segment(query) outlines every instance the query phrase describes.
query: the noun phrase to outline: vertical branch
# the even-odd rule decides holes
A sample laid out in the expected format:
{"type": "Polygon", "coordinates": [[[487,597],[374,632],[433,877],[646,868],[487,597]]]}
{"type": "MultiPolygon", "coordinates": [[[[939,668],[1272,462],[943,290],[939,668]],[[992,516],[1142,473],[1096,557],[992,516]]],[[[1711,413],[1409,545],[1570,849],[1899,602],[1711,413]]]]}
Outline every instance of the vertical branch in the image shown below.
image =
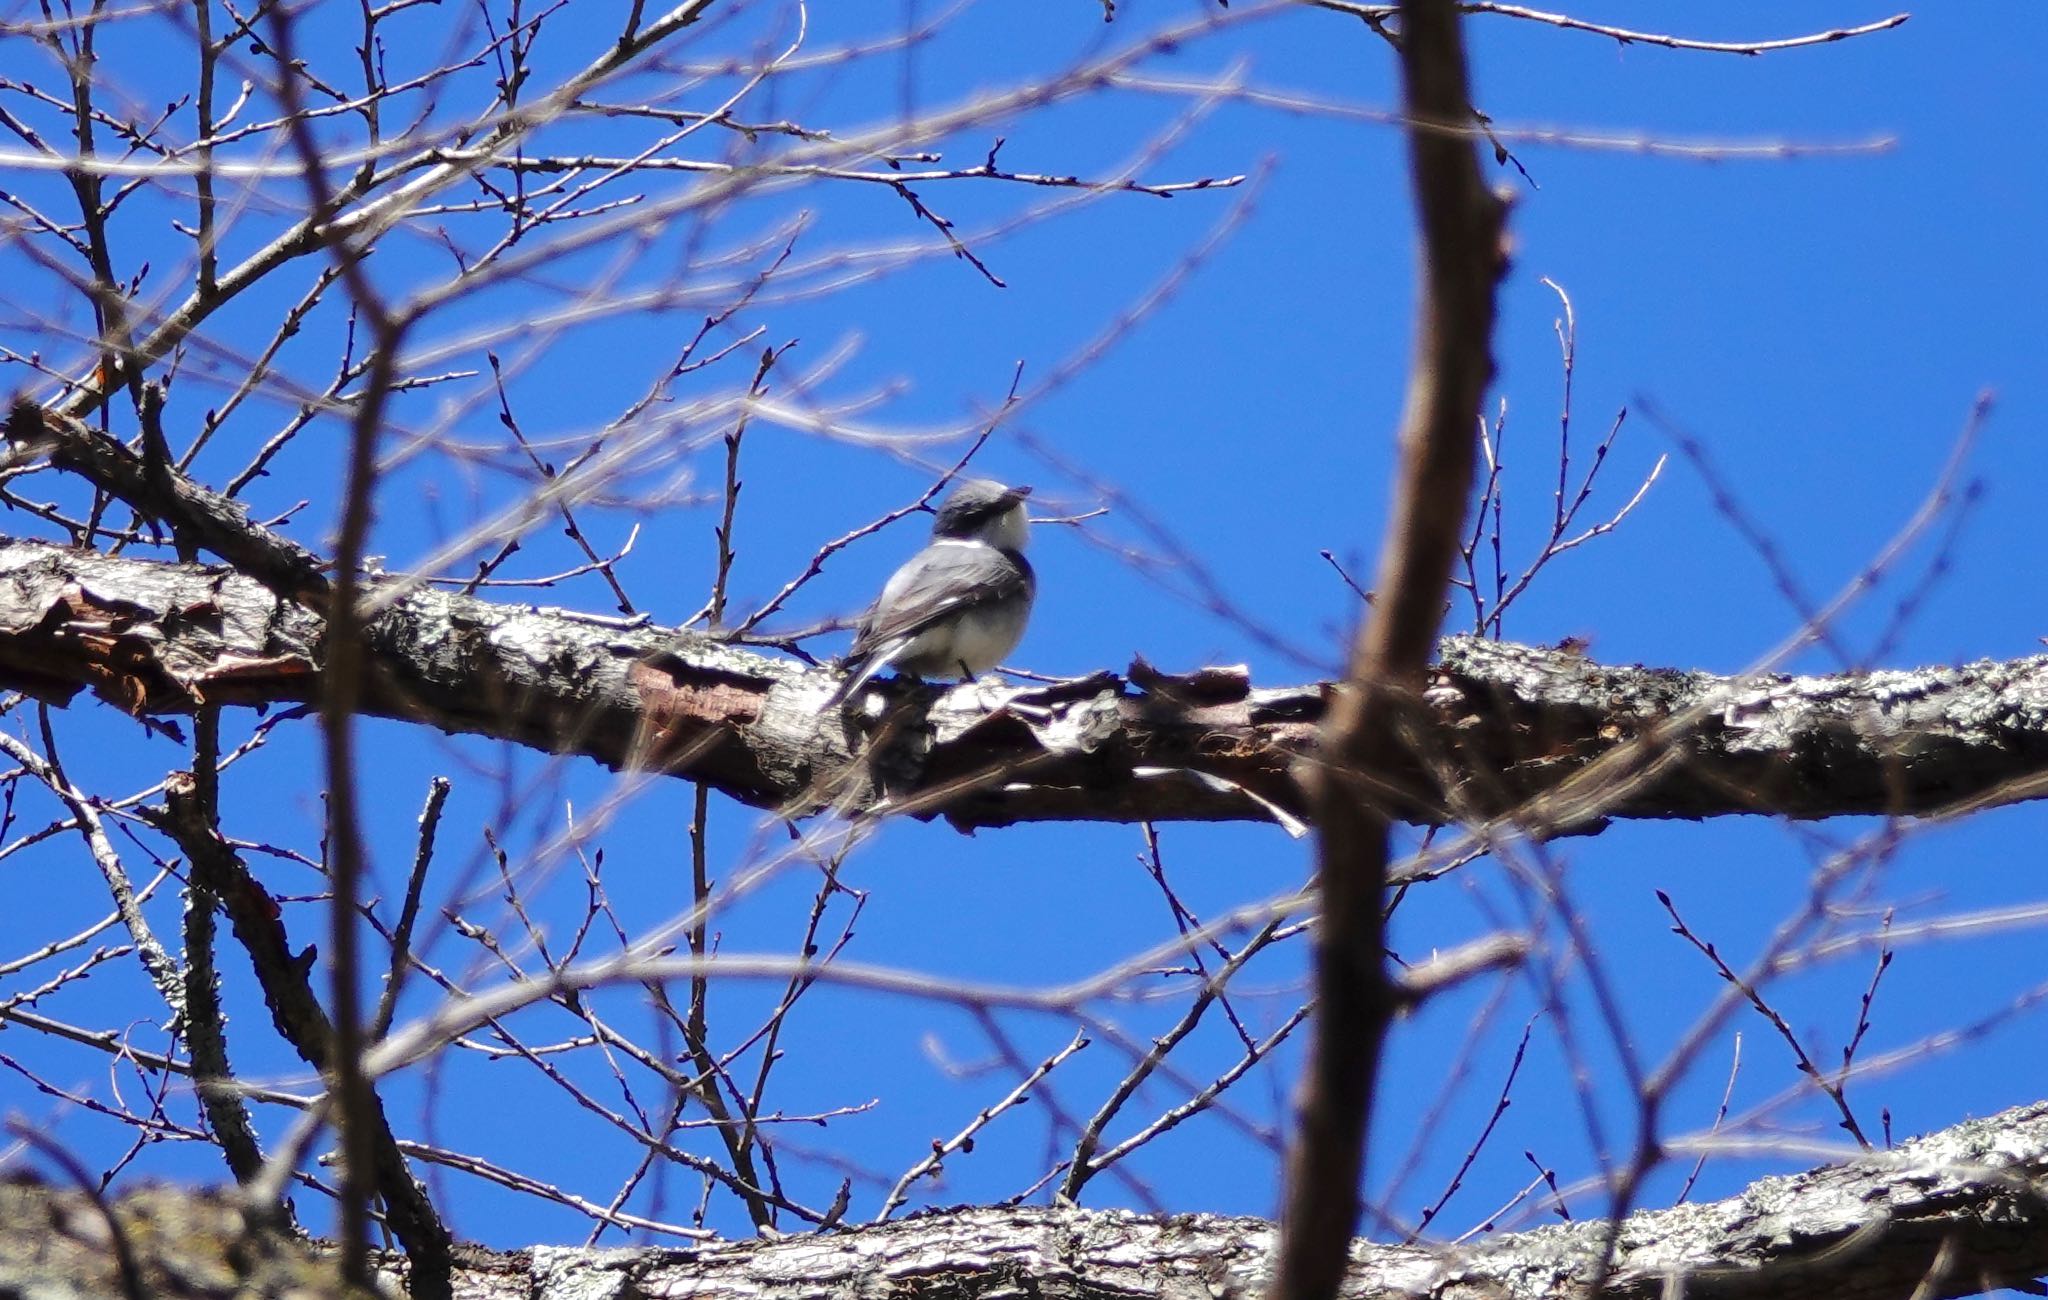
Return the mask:
{"type": "Polygon", "coordinates": [[[1379,1055],[1400,995],[1384,961],[1384,913],[1391,822],[1375,791],[1405,742],[1401,716],[1419,694],[1463,528],[1474,463],[1474,423],[1493,371],[1489,344],[1496,285],[1505,268],[1502,203],[1483,183],[1469,131],[1472,115],[1458,13],[1453,0],[1403,0],[1399,40],[1422,253],[1416,351],[1399,433],[1401,463],[1371,607],[1322,731],[1324,766],[1307,781],[1319,824],[1318,1019],[1289,1173],[1275,1295],[1291,1300],[1334,1297],[1342,1281],[1357,1220],[1379,1055]]]}
{"type": "Polygon", "coordinates": [[[193,0],[195,35],[199,60],[195,93],[197,171],[194,177],[197,218],[195,227],[197,260],[194,295],[201,301],[211,300],[218,291],[217,206],[212,168],[213,154],[211,140],[217,126],[214,102],[217,63],[222,49],[214,43],[211,19],[212,0],[193,0]]]}
{"type": "MultiPolygon", "coordinates": [[[[748,403],[742,408],[733,431],[725,435],[723,440],[726,451],[722,517],[713,530],[717,544],[712,592],[704,605],[682,622],[682,626],[689,627],[704,619],[713,631],[724,630],[723,619],[729,596],[729,578],[737,554],[732,545],[736,507],[742,484],[739,474],[739,458],[744,437],[756,402],[765,394],[765,377],[782,355],[796,345],[792,342],[764,350],[749,388],[748,403]]],[[[757,613],[736,629],[746,632],[759,617],[757,613]]]]}
{"type": "MultiPolygon", "coordinates": [[[[78,204],[88,260],[93,276],[90,290],[99,329],[100,362],[96,396],[103,398],[114,393],[117,384],[128,384],[139,398],[140,365],[134,360],[126,294],[115,273],[102,176],[89,165],[98,155],[94,127],[97,109],[93,97],[98,22],[93,20],[72,28],[73,49],[66,50],[64,28],[54,26],[46,40],[66,70],[73,93],[70,108],[79,164],[66,168],[65,174],[78,204]]],[[[104,0],[96,0],[90,10],[97,21],[105,7],[104,0]]]]}
{"type": "MultiPolygon", "coordinates": [[[[264,1160],[242,1097],[234,1088],[228,1055],[215,958],[216,911],[220,898],[209,875],[195,862],[187,864],[189,877],[184,925],[184,986],[185,1028],[199,1100],[236,1182],[249,1185],[260,1174],[264,1160]]],[[[219,708],[207,705],[194,714],[193,801],[199,816],[212,828],[218,825],[219,708]]]]}
{"type": "MultiPolygon", "coordinates": [[[[363,1069],[365,1026],[359,977],[358,906],[366,859],[355,778],[354,722],[362,693],[364,662],[361,571],[374,512],[378,437],[409,320],[389,311],[361,264],[367,248],[354,245],[345,232],[330,231],[326,237],[334,262],[371,337],[371,354],[351,419],[322,660],[321,712],[327,782],[332,1036],[327,1070],[343,1154],[336,1221],[343,1283],[372,1290],[368,1244],[370,1196],[380,1187],[412,1267],[410,1292],[423,1300],[438,1300],[451,1292],[450,1235],[406,1169],[391,1140],[382,1107],[363,1069]]],[[[277,90],[309,195],[313,228],[324,231],[339,202],[323,171],[319,146],[301,106],[291,13],[282,7],[272,14],[279,73],[277,90]]]]}
{"type": "Polygon", "coordinates": [[[350,430],[340,526],[336,546],[334,587],[323,649],[322,718],[328,794],[330,905],[329,956],[332,985],[330,999],[334,1029],[332,1068],[343,1155],[339,1230],[343,1252],[342,1279],[358,1286],[371,1284],[366,1250],[374,1152],[370,1117],[377,1106],[361,1064],[364,1030],[360,991],[357,910],[365,862],[355,777],[354,723],[363,684],[362,626],[358,605],[360,572],[373,511],[378,427],[393,378],[400,331],[374,310],[376,343],[368,378],[350,430]]]}
{"type": "MultiPolygon", "coordinates": [[[[708,980],[701,968],[691,977],[689,1002],[683,1026],[689,1060],[698,1072],[695,1094],[719,1125],[720,1136],[747,1191],[741,1194],[757,1229],[772,1225],[773,1210],[756,1189],[763,1185],[752,1161],[753,1115],[748,1097],[734,1088],[734,1101],[742,1108],[745,1125],[734,1125],[721,1088],[722,1072],[708,1045],[708,980]]],[[[731,569],[736,556],[731,537],[741,482],[738,472],[740,452],[752,406],[743,409],[733,431],[724,437],[726,454],[723,515],[715,530],[717,548],[712,591],[705,607],[690,619],[707,618],[714,633],[723,626],[731,569]]],[[[686,935],[691,954],[700,960],[708,956],[712,885],[708,863],[708,786],[696,784],[689,833],[693,903],[693,918],[686,935]]],[[[762,396],[764,379],[786,347],[764,349],[750,388],[751,399],[762,396]]]]}
{"type": "Polygon", "coordinates": [[[431,779],[428,796],[419,818],[419,832],[414,863],[401,904],[400,914],[391,934],[391,958],[385,977],[385,985],[368,1034],[369,1041],[380,1041],[388,1032],[411,959],[413,934],[419,913],[426,874],[432,860],[439,821],[453,785],[447,777],[437,776],[431,779]]]}
{"type": "Polygon", "coordinates": [[[364,1],[359,6],[362,23],[361,42],[357,50],[361,66],[363,85],[363,100],[360,112],[365,132],[365,156],[357,171],[355,184],[366,187],[375,175],[374,159],[383,140],[381,111],[385,92],[379,66],[381,54],[378,26],[382,13],[381,7],[364,1]]]}
{"type": "MultiPolygon", "coordinates": [[[[728,584],[736,553],[732,544],[737,501],[742,485],[739,475],[740,453],[752,406],[744,408],[733,430],[724,436],[725,462],[722,517],[713,530],[717,542],[712,591],[700,615],[714,632],[722,628],[728,597],[728,584]]],[[[708,873],[708,788],[702,782],[696,784],[690,833],[694,919],[686,934],[692,955],[702,960],[707,953],[711,884],[708,873]]],[[[706,1043],[708,979],[701,971],[692,977],[685,1031],[690,1042],[699,1045],[706,1043]]],[[[771,348],[764,350],[750,388],[750,397],[760,397],[764,378],[779,354],[771,348]]]]}
{"type": "MultiPolygon", "coordinates": [[[[711,882],[708,865],[708,785],[698,781],[694,787],[692,817],[689,829],[693,914],[686,936],[690,952],[700,963],[707,956],[711,882]]],[[[689,1000],[684,1025],[685,1037],[694,1055],[709,1056],[703,1051],[707,1030],[708,980],[700,968],[691,978],[689,1000]]],[[[703,1071],[706,1063],[700,1060],[699,1067],[703,1071]]]]}

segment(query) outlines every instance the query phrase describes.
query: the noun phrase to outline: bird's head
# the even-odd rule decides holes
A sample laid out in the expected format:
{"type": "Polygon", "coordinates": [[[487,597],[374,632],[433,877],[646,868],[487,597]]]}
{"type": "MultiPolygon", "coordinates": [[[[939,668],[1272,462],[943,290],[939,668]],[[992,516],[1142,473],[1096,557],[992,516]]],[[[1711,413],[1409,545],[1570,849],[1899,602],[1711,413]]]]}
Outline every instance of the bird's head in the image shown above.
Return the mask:
{"type": "Polygon", "coordinates": [[[1031,491],[1030,487],[1011,487],[990,480],[978,479],[960,483],[935,510],[933,537],[983,542],[1003,549],[1016,550],[1022,548],[1026,539],[1028,524],[1024,503],[1031,491]]]}

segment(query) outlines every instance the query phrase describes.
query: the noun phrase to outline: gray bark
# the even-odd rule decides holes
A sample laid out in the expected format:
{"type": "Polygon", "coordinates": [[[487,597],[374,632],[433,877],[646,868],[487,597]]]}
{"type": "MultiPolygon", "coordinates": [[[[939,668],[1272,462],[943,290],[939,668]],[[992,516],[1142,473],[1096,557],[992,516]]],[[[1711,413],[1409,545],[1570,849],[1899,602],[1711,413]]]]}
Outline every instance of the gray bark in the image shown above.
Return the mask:
{"type": "MultiPolygon", "coordinates": [[[[1440,1300],[1558,1300],[1578,1293],[1613,1236],[1616,1265],[1607,1294],[1622,1297],[1942,1297],[2028,1283],[2048,1268],[2048,1103],[2038,1103],[1950,1128],[1864,1159],[1761,1180],[1728,1200],[1635,1213],[1619,1225],[1586,1220],[1494,1236],[1467,1246],[1355,1244],[1343,1295],[1357,1299],[1425,1296],[1440,1300]]],[[[1265,1220],[1202,1215],[1156,1216],[1065,1208],[988,1207],[939,1212],[890,1224],[771,1240],[719,1242],[685,1248],[460,1250],[455,1295],[487,1300],[621,1300],[657,1296],[721,1300],[918,1297],[1105,1300],[1139,1295],[1201,1300],[1257,1295],[1268,1280],[1275,1231],[1265,1220]]],[[[277,1231],[246,1224],[231,1195],[142,1188],[110,1206],[87,1195],[16,1182],[0,1186],[0,1296],[85,1297],[125,1295],[122,1258],[147,1296],[335,1296],[322,1252],[277,1231]]]]}
{"type": "MultiPolygon", "coordinates": [[[[944,690],[891,684],[883,720],[821,709],[835,676],[696,634],[393,585],[370,629],[366,713],[701,780],[748,805],[799,814],[823,807],[945,816],[964,828],[1038,820],[1281,820],[1297,826],[1309,819],[1294,765],[1312,754],[1327,688],[1321,684],[1254,690],[1242,669],[1168,675],[1144,665],[1046,686],[944,690]]],[[[1456,637],[1444,640],[1424,698],[1408,710],[1411,759],[1381,791],[1399,817],[1425,823],[1508,815],[1544,833],[1586,828],[1608,817],[1701,817],[1749,812],[1808,818],[1860,813],[1937,814],[2038,797],[2048,790],[2048,657],[1834,676],[1733,675],[1601,665],[1573,652],[1456,637]]],[[[233,569],[105,556],[38,541],[0,539],[0,684],[61,704],[87,689],[134,716],[191,713],[203,702],[264,709],[318,698],[321,616],[233,569]]]]}

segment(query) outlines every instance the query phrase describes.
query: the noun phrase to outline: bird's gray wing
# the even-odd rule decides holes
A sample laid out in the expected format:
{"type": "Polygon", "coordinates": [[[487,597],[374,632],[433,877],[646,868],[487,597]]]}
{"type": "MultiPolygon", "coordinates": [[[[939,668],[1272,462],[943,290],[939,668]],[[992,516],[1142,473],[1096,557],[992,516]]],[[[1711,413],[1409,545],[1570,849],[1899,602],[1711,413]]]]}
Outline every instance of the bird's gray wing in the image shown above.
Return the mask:
{"type": "Polygon", "coordinates": [[[875,604],[861,620],[848,660],[859,660],[923,630],[936,621],[963,608],[1025,596],[1032,592],[1033,576],[1021,559],[991,546],[939,544],[920,552],[891,576],[875,604]]]}

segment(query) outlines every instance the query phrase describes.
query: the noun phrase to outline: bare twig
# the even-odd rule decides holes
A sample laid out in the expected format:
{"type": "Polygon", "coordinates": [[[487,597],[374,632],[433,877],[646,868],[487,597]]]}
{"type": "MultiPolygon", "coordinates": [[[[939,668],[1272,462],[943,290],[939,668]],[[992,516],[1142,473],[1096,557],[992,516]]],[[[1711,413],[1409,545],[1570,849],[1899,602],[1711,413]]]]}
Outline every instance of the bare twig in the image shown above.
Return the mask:
{"type": "Polygon", "coordinates": [[[910,1186],[921,1178],[936,1171],[946,1157],[957,1151],[972,1149],[974,1135],[1003,1112],[1027,1100],[1032,1087],[1071,1056],[1090,1044],[1084,1030],[1078,1033],[1067,1045],[1049,1056],[1023,1077],[1008,1094],[983,1109],[959,1132],[949,1139],[933,1140],[930,1154],[905,1171],[893,1186],[873,1221],[879,1223],[887,1220],[908,1199],[910,1186]]]}

